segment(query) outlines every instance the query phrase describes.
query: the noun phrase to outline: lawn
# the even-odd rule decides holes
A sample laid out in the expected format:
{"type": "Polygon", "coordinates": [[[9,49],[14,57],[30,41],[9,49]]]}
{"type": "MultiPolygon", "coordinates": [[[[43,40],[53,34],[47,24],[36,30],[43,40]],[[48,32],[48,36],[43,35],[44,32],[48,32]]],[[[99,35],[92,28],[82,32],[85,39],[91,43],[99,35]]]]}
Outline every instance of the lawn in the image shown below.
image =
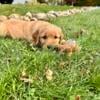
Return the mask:
{"type": "Polygon", "coordinates": [[[66,10],[74,7],[70,6],[51,6],[36,4],[38,5],[25,5],[21,4],[17,5],[18,4],[13,5],[9,5],[5,4],[6,5],[0,5],[0,15],[4,14],[5,15],[9,15],[13,13],[16,13],[24,15],[25,13],[29,11],[33,13],[41,12],[45,12],[45,13],[51,10],[57,10],[55,11],[60,10],[66,10]]]}
{"type": "MultiPolygon", "coordinates": [[[[22,40],[14,40],[7,38],[0,38],[0,100],[76,100],[89,100],[100,100],[100,9],[89,12],[85,12],[83,13],[65,17],[60,17],[56,19],[51,20],[51,24],[52,23],[61,27],[64,33],[66,39],[74,39],[79,43],[82,48],[80,52],[79,53],[75,53],[70,57],[69,57],[65,54],[59,53],[51,49],[40,49],[36,47],[31,47],[26,41],[22,40]],[[29,78],[33,80],[33,83],[26,83],[20,80],[21,75],[24,69],[25,69],[27,74],[29,78]],[[53,72],[53,79],[50,81],[46,79],[45,75],[45,71],[47,68],[52,70],[53,72]],[[76,38],[74,33],[80,31],[80,29],[82,29],[86,30],[83,35],[78,38],[76,38]],[[77,99],[80,98],[82,99],[77,99]]],[[[34,5],[34,10],[30,9],[31,7],[30,8],[26,7],[27,10],[26,10],[20,6],[15,6],[16,11],[14,12],[17,12],[16,8],[20,8],[18,12],[23,14],[30,10],[34,12],[34,11],[45,12],[49,10],[64,10],[69,8],[65,6],[60,8],[61,7],[48,7],[48,5],[46,10],[43,6],[38,7],[34,5]]],[[[5,14],[6,15],[11,14],[9,10],[6,10],[6,6],[1,6],[0,9],[1,14],[5,14]]],[[[10,9],[13,7],[8,5],[7,6],[10,9]]],[[[14,5],[13,8],[14,10],[14,5]]]]}

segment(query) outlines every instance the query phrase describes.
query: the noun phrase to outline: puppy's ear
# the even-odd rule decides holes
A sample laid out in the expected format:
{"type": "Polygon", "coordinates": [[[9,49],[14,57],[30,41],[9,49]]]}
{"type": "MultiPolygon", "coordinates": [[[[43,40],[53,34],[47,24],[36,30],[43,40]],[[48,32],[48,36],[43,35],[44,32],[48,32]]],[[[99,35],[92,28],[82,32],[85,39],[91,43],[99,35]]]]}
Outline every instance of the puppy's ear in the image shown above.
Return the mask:
{"type": "Polygon", "coordinates": [[[32,37],[32,41],[33,45],[39,45],[39,40],[40,42],[39,37],[39,31],[35,31],[37,32],[33,32],[32,37]]]}

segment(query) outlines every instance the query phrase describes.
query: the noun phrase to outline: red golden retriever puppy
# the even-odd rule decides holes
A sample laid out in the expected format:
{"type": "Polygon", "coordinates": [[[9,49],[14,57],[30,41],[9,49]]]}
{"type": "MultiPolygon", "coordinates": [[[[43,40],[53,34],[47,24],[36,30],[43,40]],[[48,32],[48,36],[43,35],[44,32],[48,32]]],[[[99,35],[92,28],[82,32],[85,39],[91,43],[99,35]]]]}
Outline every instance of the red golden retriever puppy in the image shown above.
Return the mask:
{"type": "Polygon", "coordinates": [[[0,36],[5,37],[10,37],[14,39],[24,39],[30,42],[34,45],[40,46],[44,47],[55,46],[59,45],[61,40],[62,40],[63,36],[63,34],[61,28],[58,27],[50,23],[43,21],[29,21],[31,22],[21,20],[11,19],[9,20],[5,20],[7,21],[0,22],[0,36]]]}

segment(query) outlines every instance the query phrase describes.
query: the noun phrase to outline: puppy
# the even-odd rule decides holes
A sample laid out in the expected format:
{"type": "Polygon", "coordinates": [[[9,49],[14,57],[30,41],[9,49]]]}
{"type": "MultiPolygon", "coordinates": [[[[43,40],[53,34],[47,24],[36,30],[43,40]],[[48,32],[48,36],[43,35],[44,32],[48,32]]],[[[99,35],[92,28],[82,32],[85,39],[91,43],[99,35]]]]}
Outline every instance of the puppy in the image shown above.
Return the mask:
{"type": "Polygon", "coordinates": [[[12,19],[8,20],[5,21],[1,22],[0,23],[0,36],[5,37],[10,37],[14,39],[24,39],[28,41],[34,45],[40,46],[44,47],[55,46],[59,45],[61,40],[63,39],[63,34],[61,28],[58,27],[50,23],[43,21],[27,21],[12,19]]]}

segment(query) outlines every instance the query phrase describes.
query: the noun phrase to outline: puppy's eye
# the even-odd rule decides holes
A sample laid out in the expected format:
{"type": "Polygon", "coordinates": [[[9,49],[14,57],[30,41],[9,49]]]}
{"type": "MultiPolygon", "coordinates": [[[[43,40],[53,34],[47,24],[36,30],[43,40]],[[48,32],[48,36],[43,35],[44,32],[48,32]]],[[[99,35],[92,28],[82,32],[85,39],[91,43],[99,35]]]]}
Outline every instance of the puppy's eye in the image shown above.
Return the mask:
{"type": "Polygon", "coordinates": [[[55,36],[53,37],[56,39],[59,37],[55,36]]]}
{"type": "Polygon", "coordinates": [[[47,36],[46,35],[41,37],[44,39],[47,39],[47,36]]]}

